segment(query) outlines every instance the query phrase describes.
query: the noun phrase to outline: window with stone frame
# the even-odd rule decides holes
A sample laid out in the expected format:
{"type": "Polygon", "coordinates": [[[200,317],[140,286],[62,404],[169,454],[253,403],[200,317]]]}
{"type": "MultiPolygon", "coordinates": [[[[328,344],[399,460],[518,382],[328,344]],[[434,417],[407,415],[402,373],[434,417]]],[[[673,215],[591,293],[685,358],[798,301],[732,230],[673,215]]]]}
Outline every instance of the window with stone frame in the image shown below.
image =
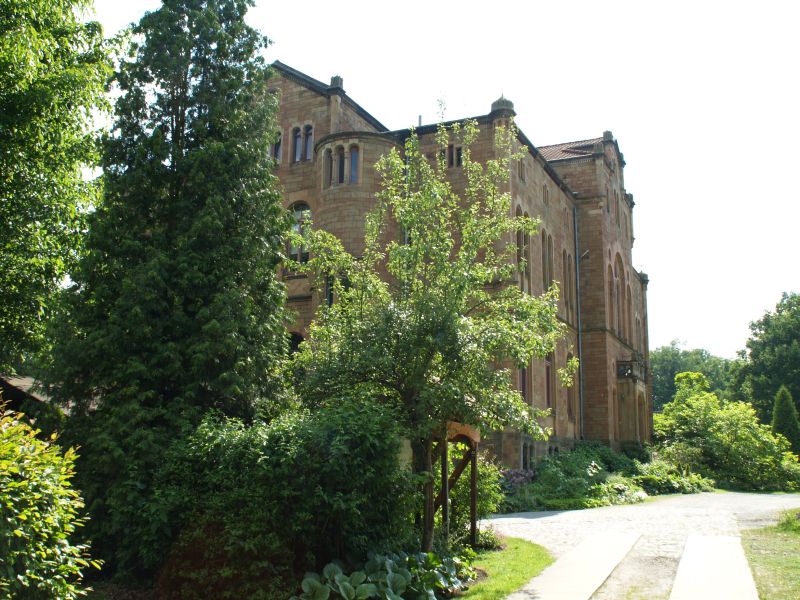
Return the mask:
{"type": "MultiPolygon", "coordinates": [[[[291,207],[290,210],[294,218],[292,226],[292,230],[297,233],[302,234],[305,228],[311,219],[311,211],[309,205],[303,202],[298,202],[291,207]]],[[[291,244],[289,248],[289,258],[302,264],[308,262],[309,258],[308,248],[303,245],[291,244]]]]}

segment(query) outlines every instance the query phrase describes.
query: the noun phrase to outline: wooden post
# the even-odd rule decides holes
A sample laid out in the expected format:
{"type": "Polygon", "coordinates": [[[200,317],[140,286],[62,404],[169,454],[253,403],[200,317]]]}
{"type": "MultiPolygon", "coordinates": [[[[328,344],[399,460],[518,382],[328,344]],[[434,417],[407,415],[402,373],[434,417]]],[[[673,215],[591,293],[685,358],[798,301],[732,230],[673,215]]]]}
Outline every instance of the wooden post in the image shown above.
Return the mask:
{"type": "Polygon", "coordinates": [[[449,476],[448,472],[449,468],[449,457],[447,436],[445,431],[441,445],[441,482],[442,514],[442,524],[443,534],[446,547],[449,542],[449,476]]]}
{"type": "Polygon", "coordinates": [[[474,549],[477,545],[477,459],[477,442],[471,442],[471,474],[470,497],[470,544],[474,549]]]}

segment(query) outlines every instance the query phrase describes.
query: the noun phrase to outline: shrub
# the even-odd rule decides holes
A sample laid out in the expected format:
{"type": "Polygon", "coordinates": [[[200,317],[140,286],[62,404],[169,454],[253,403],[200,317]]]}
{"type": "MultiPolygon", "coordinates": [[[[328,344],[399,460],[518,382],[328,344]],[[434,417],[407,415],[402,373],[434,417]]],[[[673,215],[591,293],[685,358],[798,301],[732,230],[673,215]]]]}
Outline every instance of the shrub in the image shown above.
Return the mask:
{"type": "Polygon", "coordinates": [[[789,452],[789,443],[781,436],[775,436],[768,426],[760,424],[753,408],[749,404],[720,400],[715,394],[708,392],[708,381],[699,373],[681,373],[676,376],[677,392],[674,401],[664,407],[663,413],[654,417],[654,429],[658,438],[674,454],[684,454],[687,462],[702,475],[714,479],[723,487],[758,491],[783,489],[792,491],[800,485],[796,457],[789,452]]]}
{"type": "Polygon", "coordinates": [[[70,486],[76,452],[71,448],[62,454],[52,435],[49,442],[39,439],[36,431],[24,422],[22,414],[6,412],[0,420],[0,596],[7,598],[52,599],[67,600],[83,595],[80,585],[84,569],[92,566],[99,569],[99,562],[88,559],[88,545],[72,544],[69,539],[84,522],[78,515],[84,504],[77,491],[70,486]]]}
{"type": "Polygon", "coordinates": [[[330,563],[322,571],[321,575],[313,572],[307,573],[302,582],[303,593],[299,596],[299,600],[323,600],[339,598],[346,600],[365,600],[373,598],[387,600],[449,597],[463,586],[464,582],[474,578],[475,574],[468,561],[458,557],[441,558],[434,553],[420,553],[410,554],[400,553],[386,556],[373,556],[360,568],[347,575],[337,563],[330,563]]]}
{"type": "Polygon", "coordinates": [[[605,505],[612,505],[638,503],[644,501],[647,497],[647,493],[631,479],[620,475],[610,475],[605,481],[595,484],[590,488],[589,493],[591,498],[599,499],[605,505]]]}
{"type": "Polygon", "coordinates": [[[363,560],[370,549],[394,550],[409,541],[412,509],[403,501],[409,497],[409,477],[398,465],[399,440],[392,415],[380,411],[365,398],[344,398],[314,413],[289,414],[271,423],[246,426],[235,420],[207,418],[193,435],[170,450],[168,462],[157,477],[159,506],[154,507],[154,521],[175,525],[176,536],[153,540],[152,559],[157,560],[172,545],[159,579],[158,592],[162,598],[214,597],[219,598],[261,598],[288,597],[304,570],[321,566],[335,556],[350,561],[363,560]]]}
{"type": "Polygon", "coordinates": [[[637,470],[639,474],[633,477],[633,482],[641,487],[647,494],[654,495],[679,493],[684,494],[696,493],[714,490],[714,481],[703,477],[697,473],[687,472],[682,473],[676,465],[663,459],[656,459],[649,463],[637,463],[637,470]]]}

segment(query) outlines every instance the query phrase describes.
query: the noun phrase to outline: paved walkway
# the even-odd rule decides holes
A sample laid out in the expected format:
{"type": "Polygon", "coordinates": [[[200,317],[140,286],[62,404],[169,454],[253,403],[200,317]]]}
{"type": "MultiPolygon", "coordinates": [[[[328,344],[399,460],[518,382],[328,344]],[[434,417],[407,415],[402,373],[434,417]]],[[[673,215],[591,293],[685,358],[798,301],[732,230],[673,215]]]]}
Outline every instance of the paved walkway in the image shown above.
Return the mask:
{"type": "Polygon", "coordinates": [[[667,600],[757,598],[739,540],[739,529],[772,525],[780,511],[800,507],[800,494],[703,493],[694,495],[661,497],[642,504],[563,512],[538,512],[503,515],[487,521],[501,533],[531,540],[548,548],[558,560],[512,599],[563,600],[667,600]],[[702,588],[706,581],[712,586],[713,594],[702,588]],[[728,594],[728,588],[737,590],[735,595],[728,594]]]}

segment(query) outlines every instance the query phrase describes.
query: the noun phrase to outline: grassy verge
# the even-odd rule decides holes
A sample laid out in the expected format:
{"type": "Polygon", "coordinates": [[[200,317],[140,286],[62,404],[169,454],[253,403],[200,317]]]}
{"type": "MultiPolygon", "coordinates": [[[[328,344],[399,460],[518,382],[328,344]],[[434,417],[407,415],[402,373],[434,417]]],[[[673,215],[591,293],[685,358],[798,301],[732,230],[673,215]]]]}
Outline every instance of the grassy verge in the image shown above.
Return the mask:
{"type": "Polygon", "coordinates": [[[480,580],[472,586],[463,594],[458,597],[465,600],[499,600],[519,589],[532,578],[539,574],[543,569],[552,563],[554,559],[546,549],[536,544],[517,538],[504,538],[504,549],[497,551],[489,551],[480,553],[473,565],[486,573],[487,577],[480,580]]]}
{"type": "Polygon", "coordinates": [[[742,531],[742,541],[745,552],[750,564],[761,600],[795,600],[800,598],[800,528],[800,512],[792,511],[784,516],[778,526],[742,531]]]}

